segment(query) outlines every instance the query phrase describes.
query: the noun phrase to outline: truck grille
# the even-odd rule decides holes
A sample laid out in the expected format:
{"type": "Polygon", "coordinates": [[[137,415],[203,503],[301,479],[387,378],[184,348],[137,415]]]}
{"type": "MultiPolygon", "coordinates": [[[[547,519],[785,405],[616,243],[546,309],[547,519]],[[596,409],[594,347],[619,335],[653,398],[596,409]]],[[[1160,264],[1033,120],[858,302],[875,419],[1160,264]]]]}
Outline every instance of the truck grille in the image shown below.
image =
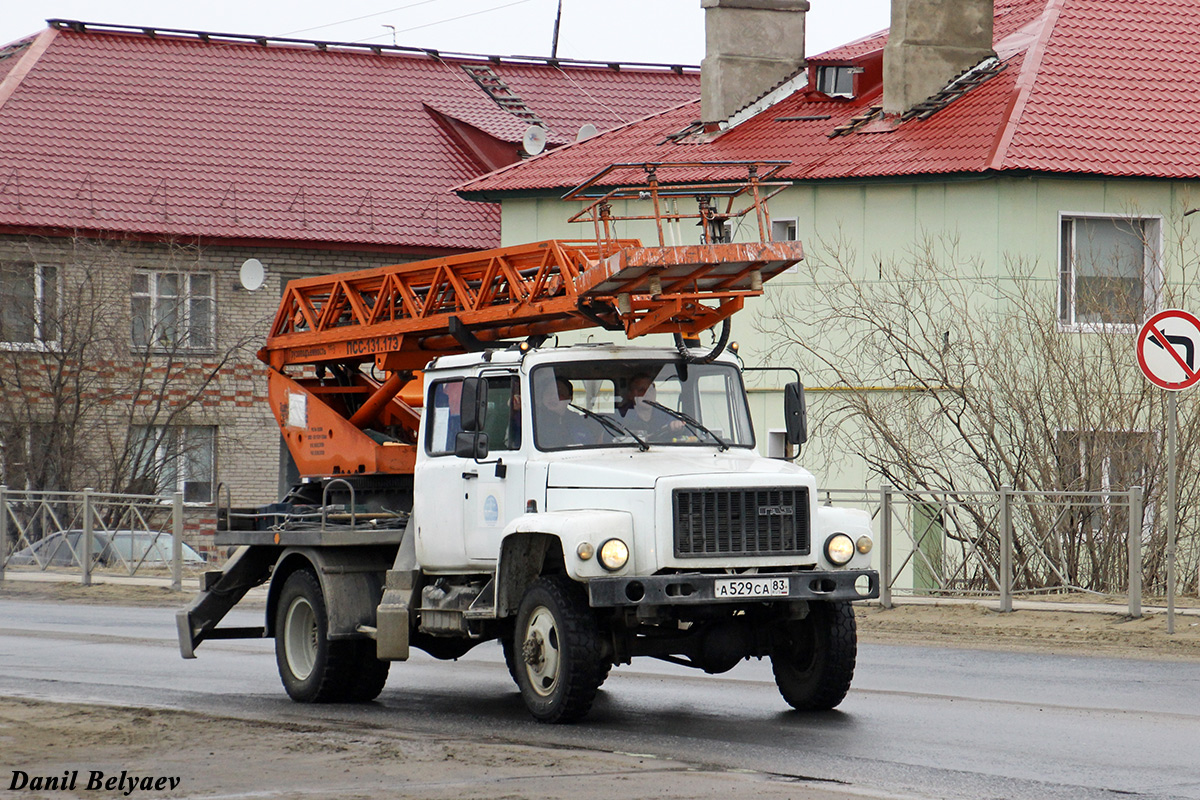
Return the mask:
{"type": "Polygon", "coordinates": [[[807,487],[726,489],[724,490],[699,489],[695,490],[676,489],[673,493],[674,549],[676,557],[756,556],[761,555],[807,555],[810,551],[810,528],[807,487]]]}

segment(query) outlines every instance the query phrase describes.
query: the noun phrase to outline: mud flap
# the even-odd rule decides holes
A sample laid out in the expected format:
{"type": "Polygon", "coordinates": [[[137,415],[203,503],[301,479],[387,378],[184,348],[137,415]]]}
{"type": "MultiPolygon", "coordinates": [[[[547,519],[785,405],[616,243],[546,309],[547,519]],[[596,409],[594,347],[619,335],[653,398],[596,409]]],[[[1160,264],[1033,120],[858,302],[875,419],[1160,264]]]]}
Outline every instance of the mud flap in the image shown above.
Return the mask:
{"type": "Polygon", "coordinates": [[[419,588],[420,572],[416,562],[415,549],[415,531],[411,517],[401,541],[393,567],[386,573],[384,593],[376,614],[376,657],[381,660],[404,661],[408,659],[410,650],[411,610],[419,588]]]}

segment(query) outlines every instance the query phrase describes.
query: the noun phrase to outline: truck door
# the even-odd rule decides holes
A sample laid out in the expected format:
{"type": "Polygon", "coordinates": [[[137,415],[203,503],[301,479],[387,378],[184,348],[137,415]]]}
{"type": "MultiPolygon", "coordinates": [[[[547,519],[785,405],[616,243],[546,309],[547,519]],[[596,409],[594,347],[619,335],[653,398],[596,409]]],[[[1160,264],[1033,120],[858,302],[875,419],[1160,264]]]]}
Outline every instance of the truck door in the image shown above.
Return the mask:
{"type": "Polygon", "coordinates": [[[525,464],[522,407],[519,381],[515,374],[486,375],[488,383],[488,401],[484,427],[489,439],[489,454],[482,464],[464,458],[462,471],[464,496],[463,520],[466,554],[470,560],[495,562],[499,549],[501,532],[506,524],[524,511],[524,476],[525,464]]]}
{"type": "Polygon", "coordinates": [[[461,378],[434,382],[427,390],[424,448],[415,477],[414,516],[417,528],[416,549],[419,562],[436,568],[458,568],[467,565],[463,536],[464,482],[462,475],[466,462],[454,455],[455,437],[461,429],[460,418],[461,378]]]}

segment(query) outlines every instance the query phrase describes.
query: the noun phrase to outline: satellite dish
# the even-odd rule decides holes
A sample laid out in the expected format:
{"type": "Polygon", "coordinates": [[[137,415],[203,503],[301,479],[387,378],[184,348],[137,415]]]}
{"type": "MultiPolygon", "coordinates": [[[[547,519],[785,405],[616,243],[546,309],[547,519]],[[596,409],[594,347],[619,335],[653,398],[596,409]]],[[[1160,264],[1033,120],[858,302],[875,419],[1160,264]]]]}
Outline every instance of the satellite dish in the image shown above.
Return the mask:
{"type": "Polygon", "coordinates": [[[581,126],[577,134],[576,141],[583,141],[589,139],[598,135],[598,129],[594,124],[586,123],[581,126]]]}
{"type": "Polygon", "coordinates": [[[263,286],[265,278],[265,269],[261,261],[255,258],[250,258],[243,262],[241,266],[239,275],[241,284],[243,288],[249,291],[255,291],[263,286]]]}
{"type": "Polygon", "coordinates": [[[540,154],[545,148],[547,140],[547,130],[539,125],[530,125],[526,130],[522,138],[522,149],[527,155],[534,156],[540,154]]]}

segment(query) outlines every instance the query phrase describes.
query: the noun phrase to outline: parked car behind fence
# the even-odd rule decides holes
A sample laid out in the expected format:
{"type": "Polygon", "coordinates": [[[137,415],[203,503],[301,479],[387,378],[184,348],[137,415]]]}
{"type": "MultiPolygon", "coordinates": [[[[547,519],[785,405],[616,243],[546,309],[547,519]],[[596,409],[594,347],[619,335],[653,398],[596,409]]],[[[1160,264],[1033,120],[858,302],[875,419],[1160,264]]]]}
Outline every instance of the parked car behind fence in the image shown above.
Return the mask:
{"type": "MultiPolygon", "coordinates": [[[[92,552],[92,565],[134,568],[141,566],[165,566],[171,563],[173,544],[173,533],[138,530],[117,530],[113,531],[95,531],[92,552]]],[[[81,567],[84,550],[83,530],[67,530],[53,533],[27,547],[12,553],[6,563],[9,567],[32,566],[44,569],[48,567],[81,567]]],[[[191,547],[185,543],[181,545],[182,559],[185,564],[202,564],[205,560],[191,547]]]]}

